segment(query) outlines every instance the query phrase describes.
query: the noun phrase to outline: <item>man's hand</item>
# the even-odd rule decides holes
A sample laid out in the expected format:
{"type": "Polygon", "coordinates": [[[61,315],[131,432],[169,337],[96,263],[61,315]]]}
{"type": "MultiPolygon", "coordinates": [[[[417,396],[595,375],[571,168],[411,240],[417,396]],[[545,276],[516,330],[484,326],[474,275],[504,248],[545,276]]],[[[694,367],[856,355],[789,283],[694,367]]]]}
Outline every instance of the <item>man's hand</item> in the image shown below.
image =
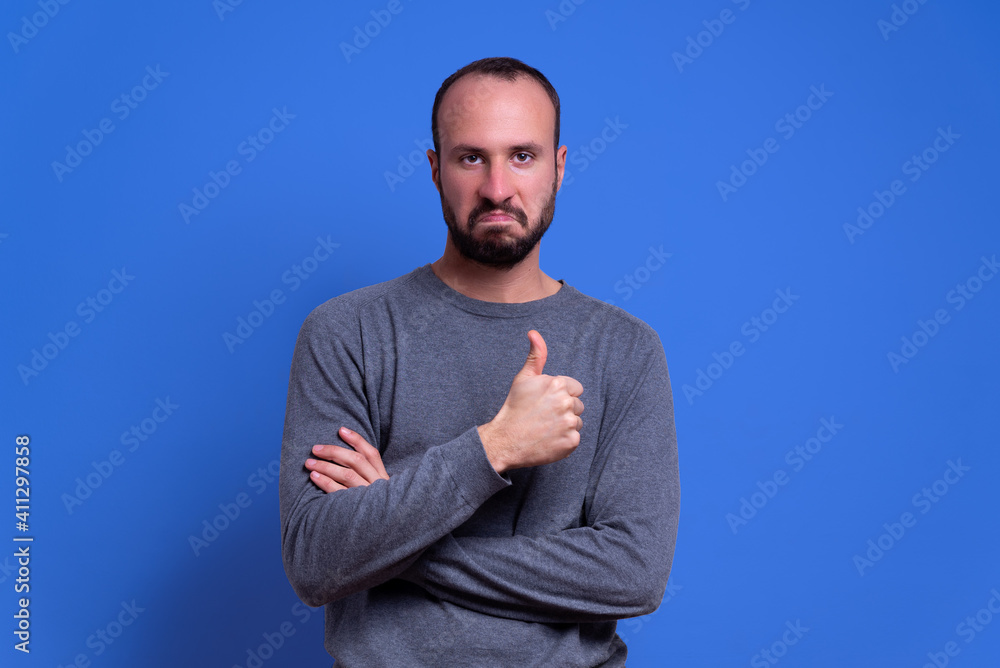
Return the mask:
{"type": "Polygon", "coordinates": [[[514,378],[508,395],[498,414],[488,424],[477,427],[488,458],[496,471],[501,474],[508,470],[552,463],[568,456],[578,447],[583,422],[580,416],[585,407],[579,397],[583,391],[582,383],[568,376],[550,376],[542,373],[547,357],[546,345],[539,331],[529,330],[530,349],[525,365],[514,378]]]}
{"type": "Polygon", "coordinates": [[[322,459],[308,459],[304,465],[311,471],[310,478],[319,488],[328,493],[358,486],[367,486],[378,479],[389,479],[378,451],[357,433],[343,427],[338,431],[341,437],[353,450],[346,449],[337,445],[316,445],[313,449],[314,456],[322,459]]]}

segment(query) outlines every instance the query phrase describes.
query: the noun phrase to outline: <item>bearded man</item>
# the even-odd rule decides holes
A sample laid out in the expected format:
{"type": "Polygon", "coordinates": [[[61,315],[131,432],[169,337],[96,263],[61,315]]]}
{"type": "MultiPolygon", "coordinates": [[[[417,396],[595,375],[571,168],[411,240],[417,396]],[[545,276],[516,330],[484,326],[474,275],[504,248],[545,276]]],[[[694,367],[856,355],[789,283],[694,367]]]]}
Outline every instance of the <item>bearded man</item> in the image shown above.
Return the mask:
{"type": "Polygon", "coordinates": [[[628,648],[616,633],[616,620],[653,613],[664,596],[676,543],[680,492],[672,396],[663,345],[649,324],[540,271],[540,241],[554,218],[556,196],[564,176],[567,146],[559,146],[559,96],[541,72],[513,58],[487,58],[462,67],[443,82],[432,108],[433,149],[426,152],[448,230],[443,256],[405,275],[335,297],[315,309],[302,325],[292,361],[281,459],[280,490],[283,562],[294,591],[306,604],[326,607],[326,647],[339,668],[411,666],[624,666],[628,648]]]}

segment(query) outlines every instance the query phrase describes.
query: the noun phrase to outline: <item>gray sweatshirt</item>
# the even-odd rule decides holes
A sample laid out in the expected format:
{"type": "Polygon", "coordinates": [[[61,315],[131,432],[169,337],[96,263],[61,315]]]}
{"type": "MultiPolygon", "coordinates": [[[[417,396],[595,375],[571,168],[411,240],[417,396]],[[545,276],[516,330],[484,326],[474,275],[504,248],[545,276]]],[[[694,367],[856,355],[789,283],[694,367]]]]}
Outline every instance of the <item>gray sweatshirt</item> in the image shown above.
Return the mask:
{"type": "Polygon", "coordinates": [[[588,296],[565,283],[554,295],[526,303],[496,303],[469,298],[441,282],[428,264],[398,278],[345,293],[315,308],[302,325],[292,360],[283,439],[279,490],[284,568],[296,594],[310,606],[325,605],[325,646],[340,668],[372,668],[382,666],[502,666],[623,667],[628,649],[616,632],[616,620],[654,612],[664,596],[675,548],[680,494],[672,397],[663,345],[654,329],[625,311],[588,296]],[[564,460],[498,474],[488,460],[476,427],[490,421],[503,405],[515,374],[524,366],[530,344],[527,331],[536,328],[548,346],[544,374],[572,376],[584,386],[581,445],[564,460]],[[354,430],[379,450],[390,479],[326,494],[311,482],[304,464],[315,444],[347,445],[336,435],[342,425],[354,430]]]}

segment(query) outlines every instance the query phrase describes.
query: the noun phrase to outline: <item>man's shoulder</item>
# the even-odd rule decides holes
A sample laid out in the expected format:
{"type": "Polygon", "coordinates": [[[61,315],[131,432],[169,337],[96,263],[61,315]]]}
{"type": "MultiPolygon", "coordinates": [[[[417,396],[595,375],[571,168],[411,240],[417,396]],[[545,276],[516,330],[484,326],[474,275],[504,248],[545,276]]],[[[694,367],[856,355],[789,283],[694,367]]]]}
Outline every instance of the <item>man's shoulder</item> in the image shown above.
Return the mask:
{"type": "Polygon", "coordinates": [[[314,308],[307,317],[303,327],[356,325],[365,306],[393,295],[398,295],[412,288],[412,284],[418,270],[410,272],[385,281],[350,290],[327,300],[314,308]]]}
{"type": "Polygon", "coordinates": [[[633,344],[629,347],[639,347],[662,346],[658,332],[644,320],[619,307],[584,293],[574,288],[578,296],[578,308],[584,315],[584,324],[596,334],[618,342],[623,345],[633,344]]]}

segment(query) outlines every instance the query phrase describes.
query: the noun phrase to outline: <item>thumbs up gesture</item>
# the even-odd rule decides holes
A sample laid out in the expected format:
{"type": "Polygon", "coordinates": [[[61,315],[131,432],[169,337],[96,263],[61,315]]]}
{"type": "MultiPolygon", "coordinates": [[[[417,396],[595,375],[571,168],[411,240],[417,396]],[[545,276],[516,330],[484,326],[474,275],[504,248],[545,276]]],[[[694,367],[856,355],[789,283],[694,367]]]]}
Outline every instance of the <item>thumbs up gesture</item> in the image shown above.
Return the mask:
{"type": "Polygon", "coordinates": [[[477,427],[488,458],[499,474],[512,469],[543,465],[568,457],[578,446],[583,422],[580,416],[585,407],[579,397],[583,391],[582,384],[569,376],[550,376],[543,373],[547,355],[546,344],[540,333],[532,329],[528,333],[530,348],[525,364],[515,376],[506,400],[497,415],[488,424],[477,427]]]}

